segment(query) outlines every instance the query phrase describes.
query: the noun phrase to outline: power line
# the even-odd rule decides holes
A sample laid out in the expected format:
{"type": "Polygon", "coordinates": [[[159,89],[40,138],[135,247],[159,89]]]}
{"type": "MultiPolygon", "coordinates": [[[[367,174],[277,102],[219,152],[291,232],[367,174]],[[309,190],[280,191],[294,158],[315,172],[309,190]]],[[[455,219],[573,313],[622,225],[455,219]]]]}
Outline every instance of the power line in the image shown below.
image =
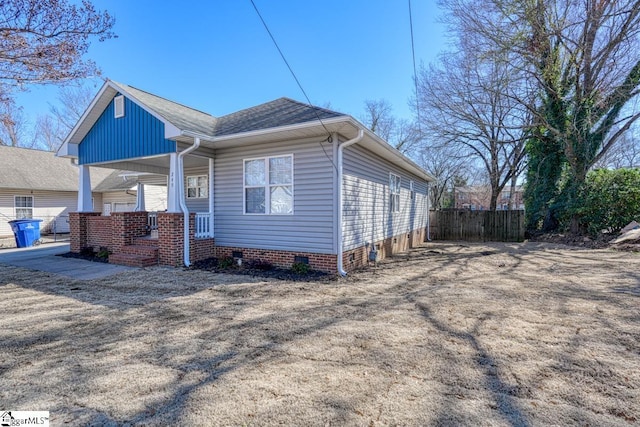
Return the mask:
{"type": "Polygon", "coordinates": [[[414,35],[413,26],[412,13],[411,0],[408,0],[409,14],[410,27],[411,41],[411,45],[413,65],[414,77],[414,82],[416,101],[416,110],[418,125],[420,127],[420,113],[419,104],[418,87],[417,78],[418,80],[417,72],[415,54],[415,50],[414,35]]]}
{"type": "Polygon", "coordinates": [[[316,108],[312,104],[307,94],[293,70],[289,63],[285,57],[268,26],[257,7],[254,0],[250,0],[252,5],[275,46],[284,62],[292,75],[301,91],[305,97],[307,101],[309,106],[312,107],[316,117],[321,124],[328,135],[328,141],[331,137],[331,132],[327,128],[320,117],[316,108]]]}

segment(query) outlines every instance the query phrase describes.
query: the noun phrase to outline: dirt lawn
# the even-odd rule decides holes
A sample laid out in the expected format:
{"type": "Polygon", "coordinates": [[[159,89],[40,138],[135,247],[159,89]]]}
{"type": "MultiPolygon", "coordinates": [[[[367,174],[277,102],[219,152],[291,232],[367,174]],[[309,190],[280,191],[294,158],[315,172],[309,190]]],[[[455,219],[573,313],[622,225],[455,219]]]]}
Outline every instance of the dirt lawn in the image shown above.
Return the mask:
{"type": "Polygon", "coordinates": [[[582,250],[542,243],[506,244],[431,244],[344,279],[320,282],[284,282],[202,272],[160,268],[131,271],[98,281],[76,281],[4,265],[0,267],[0,293],[3,307],[0,319],[0,410],[49,410],[53,425],[346,425],[369,426],[392,425],[630,425],[640,423],[640,255],[606,250],[582,250]]]}

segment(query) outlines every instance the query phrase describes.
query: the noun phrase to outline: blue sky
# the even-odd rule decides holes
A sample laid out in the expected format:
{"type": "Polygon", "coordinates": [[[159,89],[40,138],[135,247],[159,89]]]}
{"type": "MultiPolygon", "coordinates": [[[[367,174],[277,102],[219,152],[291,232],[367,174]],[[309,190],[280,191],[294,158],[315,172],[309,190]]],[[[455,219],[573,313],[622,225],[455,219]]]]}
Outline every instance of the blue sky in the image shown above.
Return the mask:
{"type": "MultiPolygon", "coordinates": [[[[116,19],[115,31],[119,38],[100,43],[94,40],[88,56],[100,66],[104,77],[125,83],[218,116],[285,96],[305,102],[304,97],[262,25],[249,0],[178,1],[126,0],[92,0],[98,9],[107,9],[116,19]]],[[[361,118],[366,99],[385,99],[392,104],[395,116],[411,118],[412,112],[408,102],[413,90],[411,45],[408,1],[392,0],[254,0],[312,103],[322,105],[330,104],[331,108],[361,118]]],[[[443,26],[437,22],[440,12],[433,0],[412,0],[416,62],[431,63],[444,48],[445,39],[443,26]]],[[[57,88],[34,88],[16,99],[32,122],[37,115],[47,113],[50,105],[56,103],[57,88]]]]}

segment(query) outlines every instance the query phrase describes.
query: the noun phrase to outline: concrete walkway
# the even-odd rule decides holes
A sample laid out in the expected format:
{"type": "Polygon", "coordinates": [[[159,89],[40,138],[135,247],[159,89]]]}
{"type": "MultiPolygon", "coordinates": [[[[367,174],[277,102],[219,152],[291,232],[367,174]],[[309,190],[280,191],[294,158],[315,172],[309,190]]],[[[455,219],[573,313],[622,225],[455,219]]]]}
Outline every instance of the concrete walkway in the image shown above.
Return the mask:
{"type": "Polygon", "coordinates": [[[40,245],[35,247],[14,249],[4,249],[0,250],[0,263],[53,273],[74,279],[87,280],[97,279],[109,276],[124,271],[130,270],[134,268],[124,266],[88,261],[79,259],[56,256],[58,254],[69,252],[70,248],[68,243],[63,242],[40,245]]]}

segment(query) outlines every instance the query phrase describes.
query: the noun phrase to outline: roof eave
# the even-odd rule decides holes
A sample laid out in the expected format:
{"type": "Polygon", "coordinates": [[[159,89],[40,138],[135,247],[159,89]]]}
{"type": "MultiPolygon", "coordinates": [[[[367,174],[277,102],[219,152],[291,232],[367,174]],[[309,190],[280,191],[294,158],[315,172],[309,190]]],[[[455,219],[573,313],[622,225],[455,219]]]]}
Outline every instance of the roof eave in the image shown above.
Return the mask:
{"type": "Polygon", "coordinates": [[[383,139],[378,136],[352,117],[349,118],[364,130],[366,135],[384,149],[399,162],[405,165],[405,168],[426,181],[433,182],[438,181],[435,177],[427,172],[421,167],[383,139]]]}
{"type": "Polygon", "coordinates": [[[343,135],[348,138],[352,138],[356,136],[359,130],[363,129],[369,141],[372,141],[375,145],[383,149],[391,158],[392,162],[402,167],[415,175],[420,177],[426,181],[432,182],[436,181],[435,177],[428,173],[418,165],[367,128],[361,123],[351,116],[347,115],[342,116],[289,125],[227,135],[215,137],[195,132],[183,131],[181,135],[189,137],[196,138],[212,143],[213,147],[221,143],[245,140],[249,141],[259,137],[272,136],[276,136],[313,127],[323,128],[323,131],[335,132],[343,135]]]}
{"type": "Polygon", "coordinates": [[[56,153],[56,156],[74,158],[78,158],[78,145],[93,126],[115,94],[116,93],[122,93],[133,101],[140,107],[164,124],[165,139],[173,139],[181,135],[183,130],[178,127],[149,107],[123,87],[116,83],[107,79],[101,88],[56,153]],[[91,119],[90,117],[95,108],[101,108],[101,111],[91,119]],[[116,92],[113,94],[107,94],[108,89],[112,89],[116,92]],[[85,125],[88,120],[92,121],[86,127],[85,125]]]}

